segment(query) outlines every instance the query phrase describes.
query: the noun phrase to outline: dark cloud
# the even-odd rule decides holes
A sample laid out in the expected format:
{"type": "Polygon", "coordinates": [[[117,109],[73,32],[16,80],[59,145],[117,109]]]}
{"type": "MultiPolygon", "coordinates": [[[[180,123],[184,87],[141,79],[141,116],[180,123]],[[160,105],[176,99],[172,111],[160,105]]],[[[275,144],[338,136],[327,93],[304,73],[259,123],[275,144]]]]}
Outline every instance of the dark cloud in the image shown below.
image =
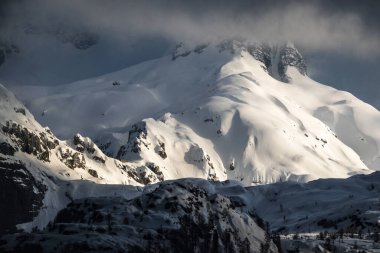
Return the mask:
{"type": "Polygon", "coordinates": [[[155,1],[142,0],[138,1],[127,1],[115,0],[111,1],[89,0],[76,1],[72,0],[61,1],[55,0],[39,0],[25,1],[17,0],[8,5],[8,26],[11,33],[16,31],[13,25],[18,25],[27,23],[42,26],[50,25],[56,22],[67,23],[76,26],[88,27],[99,32],[105,33],[119,40],[125,39],[132,35],[136,36],[161,36],[174,41],[202,42],[206,40],[217,40],[221,38],[236,37],[243,37],[253,40],[263,40],[276,42],[289,40],[302,47],[306,47],[310,50],[330,50],[349,51],[358,56],[366,57],[380,53],[379,17],[375,12],[380,10],[378,1],[355,1],[351,0],[341,1],[258,1],[252,0],[228,1],[216,0],[202,1],[198,0],[190,1],[159,0],[155,1]]]}

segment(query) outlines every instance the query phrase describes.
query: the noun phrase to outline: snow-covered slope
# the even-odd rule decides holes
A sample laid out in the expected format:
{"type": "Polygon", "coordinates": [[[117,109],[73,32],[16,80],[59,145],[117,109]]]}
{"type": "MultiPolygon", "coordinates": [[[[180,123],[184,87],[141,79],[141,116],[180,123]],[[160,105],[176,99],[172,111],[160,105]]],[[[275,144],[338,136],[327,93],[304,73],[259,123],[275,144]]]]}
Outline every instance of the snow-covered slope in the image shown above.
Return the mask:
{"type": "Polygon", "coordinates": [[[73,199],[85,196],[106,196],[114,193],[112,187],[95,186],[85,179],[99,184],[120,184],[116,191],[123,193],[123,185],[142,185],[163,180],[162,174],[157,170],[154,164],[141,164],[137,165],[107,157],[89,138],[85,138],[76,134],[72,139],[65,141],[58,140],[48,128],[44,128],[38,123],[27,109],[7,89],[0,85],[0,193],[0,203],[7,203],[0,209],[0,217],[5,217],[0,224],[0,234],[14,230],[14,224],[27,223],[19,227],[30,229],[34,226],[43,227],[54,217],[57,212],[73,199]]]}
{"type": "Polygon", "coordinates": [[[376,170],[380,169],[380,112],[370,105],[363,102],[347,92],[337,90],[331,87],[323,85],[312,80],[306,76],[300,75],[297,70],[292,68],[288,70],[293,79],[288,87],[280,87],[279,90],[291,94],[293,100],[304,109],[327,125],[331,130],[335,132],[338,138],[348,146],[352,148],[361,158],[366,165],[371,169],[376,170]]]}
{"type": "Polygon", "coordinates": [[[306,76],[306,66],[299,52],[290,44],[280,47],[273,47],[262,44],[247,44],[236,41],[227,41],[219,44],[202,45],[191,49],[181,44],[172,55],[143,63],[114,73],[45,90],[48,95],[26,103],[43,124],[49,125],[58,136],[70,136],[76,132],[90,136],[107,155],[141,165],[153,162],[166,179],[194,176],[198,177],[223,180],[228,178],[242,181],[247,185],[285,180],[306,181],[318,178],[347,177],[353,174],[371,172],[362,161],[373,168],[379,153],[377,140],[380,140],[375,126],[370,133],[369,126],[379,124],[380,112],[350,95],[316,83],[306,76]],[[323,111],[324,106],[335,113],[333,124],[323,111]],[[358,113],[349,114],[353,103],[358,113]],[[349,122],[358,127],[344,127],[349,122]],[[359,133],[364,140],[356,140],[359,133]]]}
{"type": "MultiPolygon", "coordinates": [[[[44,128],[36,121],[31,113],[15,98],[13,94],[0,85],[0,93],[1,97],[0,106],[0,121],[1,127],[0,137],[4,147],[7,146],[11,150],[8,154],[2,153],[5,159],[17,159],[32,166],[45,169],[47,173],[51,174],[61,179],[68,179],[72,180],[85,179],[99,183],[127,184],[132,185],[141,185],[144,177],[140,177],[140,175],[132,175],[132,164],[107,157],[90,139],[77,134],[70,139],[65,141],[61,141],[55,137],[48,127],[44,128]]],[[[141,168],[141,172],[146,174],[146,180],[149,181],[149,177],[155,177],[150,175],[146,166],[141,168]]]]}
{"type": "Polygon", "coordinates": [[[337,231],[341,229],[346,233],[357,233],[360,231],[368,231],[372,232],[377,230],[380,219],[380,204],[379,200],[380,186],[380,172],[375,172],[369,175],[356,175],[346,179],[322,179],[302,184],[291,182],[285,182],[246,188],[252,195],[245,198],[250,200],[249,204],[254,207],[256,213],[265,220],[269,222],[273,231],[278,231],[282,233],[311,232],[316,232],[324,230],[337,231]]]}

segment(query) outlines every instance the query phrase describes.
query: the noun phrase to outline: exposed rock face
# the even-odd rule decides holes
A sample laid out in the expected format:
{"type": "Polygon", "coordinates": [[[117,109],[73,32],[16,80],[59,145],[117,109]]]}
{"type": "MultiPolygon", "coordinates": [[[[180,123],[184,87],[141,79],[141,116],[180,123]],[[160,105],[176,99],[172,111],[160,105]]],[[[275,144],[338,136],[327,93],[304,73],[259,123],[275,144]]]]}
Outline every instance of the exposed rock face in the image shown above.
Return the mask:
{"type": "Polygon", "coordinates": [[[163,159],[166,159],[167,157],[166,151],[165,148],[165,143],[161,142],[159,142],[159,146],[156,146],[155,150],[158,155],[163,159]]]}
{"type": "Polygon", "coordinates": [[[135,168],[131,167],[124,163],[120,163],[119,168],[123,171],[132,179],[139,183],[144,185],[157,182],[162,181],[164,180],[164,176],[160,170],[160,168],[152,163],[148,163],[144,166],[142,166],[135,168]]]}
{"type": "Polygon", "coordinates": [[[297,69],[302,75],[306,75],[307,73],[307,67],[305,62],[302,56],[294,46],[290,45],[286,45],[281,49],[279,57],[280,57],[278,65],[278,72],[281,78],[281,81],[285,82],[289,82],[290,80],[288,76],[286,74],[286,70],[288,66],[291,66],[297,68],[297,69]]]}
{"type": "Polygon", "coordinates": [[[270,46],[264,43],[255,43],[257,44],[249,45],[247,48],[248,52],[257,60],[261,62],[265,65],[265,69],[268,73],[272,65],[271,54],[272,50],[271,50],[270,46]]]}
{"type": "MultiPolygon", "coordinates": [[[[263,67],[268,73],[277,78],[276,74],[278,73],[280,81],[286,82],[290,82],[290,78],[286,74],[287,67],[290,66],[297,68],[302,75],[307,75],[307,66],[302,56],[296,48],[290,42],[284,45],[279,47],[275,45],[270,45],[264,42],[252,42],[236,39],[231,40],[226,40],[216,45],[220,53],[226,51],[233,54],[240,51],[247,51],[257,60],[263,63],[263,67]]],[[[207,44],[198,46],[193,50],[190,49],[182,43],[180,43],[173,52],[172,56],[173,60],[177,59],[179,57],[185,57],[193,52],[202,53],[207,44]]]]}
{"type": "Polygon", "coordinates": [[[144,165],[146,166],[142,166],[135,168],[133,168],[125,164],[120,165],[120,169],[124,171],[131,178],[137,182],[144,185],[159,182],[164,180],[165,179],[163,174],[159,166],[153,163],[149,162],[144,165]]]}
{"type": "Polygon", "coordinates": [[[96,170],[90,169],[89,168],[88,173],[94,177],[98,178],[98,175],[96,170]]]}
{"type": "Polygon", "coordinates": [[[91,154],[92,154],[95,152],[95,148],[93,146],[94,144],[87,141],[85,141],[85,140],[81,135],[77,134],[73,137],[73,143],[76,147],[76,150],[80,151],[78,152],[82,152],[86,151],[91,154]]]}
{"type": "Polygon", "coordinates": [[[143,145],[148,148],[148,144],[149,145],[146,141],[147,135],[146,123],[143,121],[136,124],[132,125],[130,130],[129,131],[129,135],[128,140],[126,145],[121,146],[116,156],[117,159],[125,159],[125,156],[129,153],[133,153],[138,154],[141,150],[141,146],[143,145]]]}
{"type": "Polygon", "coordinates": [[[72,152],[72,151],[68,149],[64,149],[60,148],[58,154],[58,156],[63,163],[67,166],[72,169],[79,168],[85,169],[86,163],[86,162],[82,153],[76,152],[72,152]]]}
{"type": "Polygon", "coordinates": [[[37,215],[39,210],[42,206],[42,201],[46,190],[46,186],[36,180],[21,162],[8,161],[2,160],[0,163],[0,203],[2,203],[0,210],[0,217],[2,217],[0,224],[0,235],[7,233],[15,232],[16,230],[15,224],[30,222],[37,215]]]}
{"type": "Polygon", "coordinates": [[[33,154],[35,156],[39,159],[45,161],[49,161],[50,150],[55,148],[58,144],[58,140],[47,136],[47,134],[43,132],[37,134],[28,130],[28,129],[18,124],[13,122],[7,121],[6,125],[2,127],[2,131],[11,138],[13,142],[17,144],[17,147],[21,150],[19,151],[25,152],[29,154],[33,154]]]}
{"type": "Polygon", "coordinates": [[[17,108],[15,107],[14,109],[16,113],[20,113],[24,115],[25,117],[26,115],[26,113],[25,108],[17,108]]]}
{"type": "Polygon", "coordinates": [[[156,176],[159,181],[163,181],[164,180],[164,176],[162,172],[161,171],[159,166],[153,163],[149,162],[150,163],[146,163],[146,167],[150,169],[156,176]]]}
{"type": "Polygon", "coordinates": [[[35,247],[43,252],[54,249],[55,252],[197,252],[250,252],[258,252],[262,249],[268,249],[264,252],[277,252],[276,247],[261,228],[255,224],[254,217],[244,211],[240,203],[218,194],[208,191],[208,184],[205,180],[203,186],[198,183],[194,185],[191,181],[181,180],[182,181],[161,184],[154,190],[131,200],[115,197],[83,199],[72,202],[69,206],[58,214],[54,223],[50,224],[45,231],[31,234],[26,233],[4,237],[6,243],[1,247],[6,253],[8,249],[24,251],[30,247],[35,247]]]}
{"type": "Polygon", "coordinates": [[[227,50],[233,53],[237,50],[245,50],[249,52],[254,58],[264,64],[264,68],[268,73],[272,75],[271,70],[277,71],[281,81],[285,82],[289,82],[290,80],[286,73],[287,67],[290,66],[295,67],[303,75],[307,75],[307,67],[305,62],[302,56],[296,48],[290,42],[281,47],[271,46],[266,43],[250,43],[238,41],[234,40],[235,41],[227,41],[219,45],[220,51],[224,51],[227,50]],[[277,66],[274,66],[276,62],[278,57],[278,62],[277,66]],[[277,67],[277,70],[273,70],[272,67],[277,67]]]}

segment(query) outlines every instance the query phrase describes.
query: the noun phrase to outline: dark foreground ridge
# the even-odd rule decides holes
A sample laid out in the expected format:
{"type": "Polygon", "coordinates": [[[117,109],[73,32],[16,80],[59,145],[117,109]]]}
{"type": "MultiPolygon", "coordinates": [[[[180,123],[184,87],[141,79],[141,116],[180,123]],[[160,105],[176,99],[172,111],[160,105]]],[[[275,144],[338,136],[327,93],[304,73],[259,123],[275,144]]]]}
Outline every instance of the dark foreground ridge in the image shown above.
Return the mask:
{"type": "Polygon", "coordinates": [[[277,248],[267,235],[263,229],[256,224],[257,217],[244,210],[242,202],[233,199],[213,192],[210,188],[210,184],[206,181],[199,181],[193,184],[192,180],[178,180],[180,181],[159,184],[154,190],[148,190],[140,196],[134,199],[128,200],[118,197],[105,197],[81,199],[73,202],[66,208],[59,212],[55,220],[43,232],[21,233],[3,237],[0,248],[0,252],[227,252],[259,252],[263,249],[267,252],[277,252],[277,248]]]}

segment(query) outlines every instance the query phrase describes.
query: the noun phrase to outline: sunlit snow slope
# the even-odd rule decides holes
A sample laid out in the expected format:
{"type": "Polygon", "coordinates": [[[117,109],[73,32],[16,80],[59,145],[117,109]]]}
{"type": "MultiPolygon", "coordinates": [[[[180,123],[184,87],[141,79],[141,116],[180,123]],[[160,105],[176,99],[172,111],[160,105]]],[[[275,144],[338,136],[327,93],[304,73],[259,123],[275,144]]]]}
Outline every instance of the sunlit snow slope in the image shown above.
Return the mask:
{"type": "Polygon", "coordinates": [[[128,198],[134,196],[135,189],[132,185],[143,185],[163,180],[163,176],[153,163],[135,164],[108,157],[88,138],[77,135],[65,141],[57,139],[49,128],[44,128],[35,120],[33,116],[16,98],[13,94],[0,84],[0,203],[3,203],[0,213],[0,217],[6,217],[0,223],[0,235],[14,231],[14,224],[20,224],[18,228],[30,229],[35,226],[42,227],[54,218],[57,212],[71,201],[78,198],[97,196],[124,196],[128,198]]]}
{"type": "MultiPolygon", "coordinates": [[[[227,41],[216,45],[212,44],[190,48],[180,45],[172,55],[143,63],[123,70],[102,76],[52,88],[45,92],[49,95],[26,103],[39,121],[49,126],[60,137],[68,137],[77,132],[91,137],[107,155],[139,164],[153,163],[163,174],[165,179],[185,177],[199,177],[213,179],[237,179],[247,185],[285,180],[307,181],[318,178],[343,177],[359,173],[368,173],[379,165],[380,123],[380,112],[346,92],[342,92],[315,82],[306,75],[306,66],[300,54],[291,44],[280,47],[272,47],[261,44],[250,45],[236,41],[227,41]]],[[[38,87],[33,87],[34,92],[39,92],[38,87]]]]}
{"type": "Polygon", "coordinates": [[[38,178],[42,175],[48,175],[56,177],[63,180],[72,180],[85,179],[103,184],[121,184],[140,185],[149,180],[156,181],[158,177],[150,174],[146,166],[137,168],[132,164],[108,157],[89,139],[78,134],[69,139],[64,141],[57,139],[48,127],[44,128],[35,120],[33,116],[16,98],[13,94],[0,84],[0,161],[15,162],[24,164],[32,174],[38,178]],[[144,177],[141,177],[140,172],[143,172],[144,177]]]}

